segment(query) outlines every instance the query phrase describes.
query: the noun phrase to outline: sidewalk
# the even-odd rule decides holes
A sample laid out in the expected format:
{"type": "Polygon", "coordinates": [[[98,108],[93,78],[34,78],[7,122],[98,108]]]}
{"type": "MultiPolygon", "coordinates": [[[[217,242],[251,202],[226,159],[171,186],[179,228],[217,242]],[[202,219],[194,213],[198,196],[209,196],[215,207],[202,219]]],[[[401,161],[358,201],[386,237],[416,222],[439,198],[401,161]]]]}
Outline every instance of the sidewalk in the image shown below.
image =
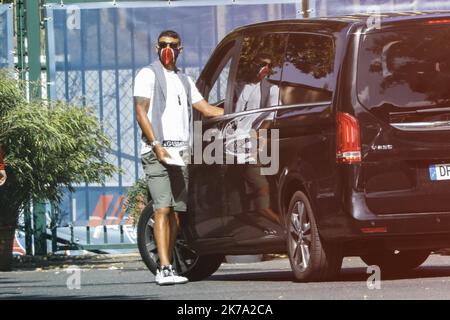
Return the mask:
{"type": "MultiPolygon", "coordinates": [[[[64,269],[68,268],[70,266],[77,266],[86,269],[98,269],[121,270],[125,269],[130,270],[147,270],[147,269],[139,253],[130,253],[126,254],[87,254],[75,256],[53,255],[39,257],[41,256],[17,256],[14,258],[13,271],[36,271],[64,269]]],[[[274,255],[264,255],[262,261],[278,260],[288,258],[284,255],[272,254],[274,255]]],[[[232,265],[236,263],[230,263],[225,260],[224,263],[232,265]]]]}
{"type": "Polygon", "coordinates": [[[88,254],[76,256],[52,255],[42,257],[30,256],[20,256],[14,258],[13,271],[42,270],[64,269],[70,266],[77,266],[86,269],[106,269],[113,270],[124,269],[145,270],[147,269],[140,256],[139,253],[133,253],[129,254],[88,254]]]}

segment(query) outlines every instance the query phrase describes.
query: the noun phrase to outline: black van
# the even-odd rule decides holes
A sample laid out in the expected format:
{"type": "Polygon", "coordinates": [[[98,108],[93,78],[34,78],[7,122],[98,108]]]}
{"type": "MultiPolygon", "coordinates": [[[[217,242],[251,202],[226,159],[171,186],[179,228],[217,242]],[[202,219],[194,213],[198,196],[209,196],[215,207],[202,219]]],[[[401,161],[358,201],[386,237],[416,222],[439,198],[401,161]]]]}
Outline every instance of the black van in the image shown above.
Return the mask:
{"type": "MultiPolygon", "coordinates": [[[[196,114],[205,135],[200,156],[210,151],[212,141],[221,144],[224,151],[211,154],[217,161],[194,161],[190,168],[189,211],[183,218],[183,229],[176,247],[174,263],[179,272],[194,280],[205,278],[217,270],[226,255],[277,253],[287,253],[296,279],[302,281],[326,280],[338,273],[344,256],[360,256],[367,265],[379,265],[383,272],[400,272],[415,268],[422,264],[432,251],[450,246],[450,12],[411,12],[407,13],[384,13],[378,16],[356,15],[342,17],[268,22],[240,28],[229,34],[214,50],[196,85],[210,103],[224,108],[225,116],[203,120],[196,114]],[[270,163],[257,159],[248,150],[252,148],[252,140],[258,151],[265,150],[271,159],[270,163]]],[[[138,228],[138,244],[144,260],[151,271],[155,273],[158,261],[152,234],[152,209],[149,205],[143,212],[138,228]]]]}

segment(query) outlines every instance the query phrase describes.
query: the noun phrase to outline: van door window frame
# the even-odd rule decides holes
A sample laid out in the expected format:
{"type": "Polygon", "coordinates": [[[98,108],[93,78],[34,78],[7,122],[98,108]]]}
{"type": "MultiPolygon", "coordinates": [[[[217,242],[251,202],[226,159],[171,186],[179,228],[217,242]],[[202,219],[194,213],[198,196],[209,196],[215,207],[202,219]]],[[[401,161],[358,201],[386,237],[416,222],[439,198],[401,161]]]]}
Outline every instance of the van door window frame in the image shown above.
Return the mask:
{"type": "MultiPolygon", "coordinates": [[[[220,61],[218,65],[214,70],[211,76],[206,75],[208,84],[205,80],[202,80],[202,88],[201,88],[203,96],[206,99],[209,95],[215,84],[218,78],[227,64],[231,61],[229,75],[228,74],[227,85],[225,90],[224,109],[224,114],[227,114],[227,110],[229,109],[229,105],[230,88],[236,73],[235,71],[237,64],[237,56],[240,51],[242,40],[241,34],[237,34],[233,39],[230,39],[216,50],[215,49],[214,54],[211,59],[205,67],[206,70],[211,70],[212,68],[211,64],[218,60],[220,61]],[[229,48],[225,55],[220,54],[232,43],[232,48],[229,48]]],[[[214,119],[222,117],[220,115],[214,119]]],[[[206,121],[209,119],[204,119],[202,120],[206,121]]],[[[204,77],[202,74],[202,78],[204,77]]]]}

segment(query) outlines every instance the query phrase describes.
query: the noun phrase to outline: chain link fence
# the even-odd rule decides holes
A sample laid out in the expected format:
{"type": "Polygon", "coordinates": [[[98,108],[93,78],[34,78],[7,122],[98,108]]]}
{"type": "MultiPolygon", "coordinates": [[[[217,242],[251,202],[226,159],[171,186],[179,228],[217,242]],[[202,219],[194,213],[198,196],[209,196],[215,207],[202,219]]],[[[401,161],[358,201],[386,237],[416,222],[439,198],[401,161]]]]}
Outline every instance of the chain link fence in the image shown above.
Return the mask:
{"type": "MultiPolygon", "coordinates": [[[[237,5],[230,1],[212,1],[183,1],[173,2],[169,5],[167,1],[105,3],[100,2],[71,5],[47,4],[45,11],[48,44],[49,92],[50,99],[63,100],[93,108],[102,124],[104,131],[111,141],[111,150],[106,159],[121,168],[125,172],[109,178],[103,186],[89,184],[76,187],[76,193],[67,193],[60,209],[59,225],[92,223],[94,217],[106,221],[113,215],[126,220],[123,210],[125,189],[143,176],[140,161],[140,132],[134,115],[133,94],[134,77],[138,70],[157,59],[155,47],[158,34],[164,29],[173,29],[180,33],[184,50],[178,61],[178,66],[195,80],[218,42],[229,32],[239,26],[262,21],[297,17],[300,1],[239,1],[237,5]]],[[[226,81],[220,81],[213,94],[220,96],[225,92],[226,81]]]]}
{"type": "MultiPolygon", "coordinates": [[[[82,243],[91,236],[84,232],[73,232],[73,226],[93,226],[125,224],[127,219],[123,209],[126,189],[142,176],[140,161],[140,131],[135,120],[132,92],[134,77],[137,71],[157,58],[154,47],[160,30],[173,29],[181,34],[185,50],[179,60],[179,65],[183,71],[196,80],[214,48],[225,35],[236,27],[260,21],[303,17],[301,0],[193,0],[172,2],[162,1],[108,2],[86,2],[74,5],[46,3],[44,13],[46,32],[47,62],[48,73],[42,78],[48,83],[47,97],[54,100],[63,100],[94,109],[112,143],[107,160],[121,168],[124,173],[113,176],[103,185],[78,185],[75,193],[67,192],[59,209],[58,224],[60,232],[62,238],[73,238],[82,243]]],[[[308,0],[308,15],[312,17],[390,11],[442,10],[450,8],[450,1],[444,0],[308,0]]],[[[14,67],[14,17],[12,4],[0,5],[0,23],[2,30],[0,41],[0,68],[14,67]]],[[[224,98],[227,73],[223,72],[209,96],[210,100],[216,102],[224,98]]],[[[133,235],[128,235],[129,240],[133,242],[133,235]]],[[[111,238],[121,238],[118,233],[111,238]]]]}
{"type": "Polygon", "coordinates": [[[12,4],[0,4],[0,24],[1,28],[0,43],[0,69],[5,68],[13,68],[14,64],[14,25],[13,14],[14,10],[12,4]]]}

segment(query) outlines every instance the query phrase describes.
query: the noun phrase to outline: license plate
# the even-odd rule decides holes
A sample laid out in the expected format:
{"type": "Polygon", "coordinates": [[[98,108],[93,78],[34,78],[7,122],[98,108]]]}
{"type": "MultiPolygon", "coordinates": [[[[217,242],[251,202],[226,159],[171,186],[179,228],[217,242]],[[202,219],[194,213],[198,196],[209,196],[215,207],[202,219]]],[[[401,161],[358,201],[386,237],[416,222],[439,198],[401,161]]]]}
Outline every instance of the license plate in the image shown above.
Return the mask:
{"type": "Polygon", "coordinates": [[[432,181],[449,180],[450,180],[450,164],[437,164],[433,165],[430,165],[429,168],[430,178],[432,181]]]}

